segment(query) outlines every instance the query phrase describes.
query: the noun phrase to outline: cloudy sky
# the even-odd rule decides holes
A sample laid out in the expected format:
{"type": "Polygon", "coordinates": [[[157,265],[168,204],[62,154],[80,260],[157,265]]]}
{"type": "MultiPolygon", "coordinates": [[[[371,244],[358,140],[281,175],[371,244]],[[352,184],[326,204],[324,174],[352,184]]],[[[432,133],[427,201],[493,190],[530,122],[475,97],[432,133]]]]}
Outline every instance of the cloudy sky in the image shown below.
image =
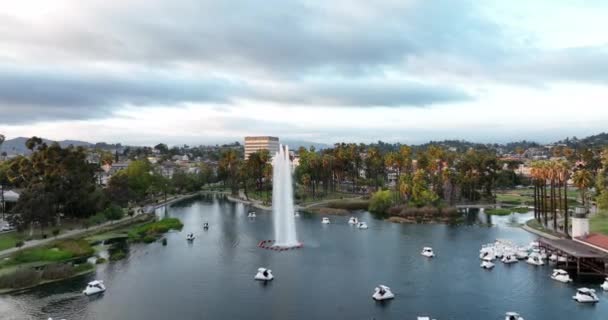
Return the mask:
{"type": "Polygon", "coordinates": [[[495,1],[435,0],[324,1],[78,0],[18,0],[0,4],[0,132],[10,137],[39,135],[49,138],[146,144],[159,142],[196,144],[241,140],[244,135],[272,134],[285,138],[320,142],[385,140],[418,143],[434,139],[464,139],[485,142],[525,139],[549,141],[575,135],[580,137],[608,130],[608,1],[547,0],[495,1]]]}

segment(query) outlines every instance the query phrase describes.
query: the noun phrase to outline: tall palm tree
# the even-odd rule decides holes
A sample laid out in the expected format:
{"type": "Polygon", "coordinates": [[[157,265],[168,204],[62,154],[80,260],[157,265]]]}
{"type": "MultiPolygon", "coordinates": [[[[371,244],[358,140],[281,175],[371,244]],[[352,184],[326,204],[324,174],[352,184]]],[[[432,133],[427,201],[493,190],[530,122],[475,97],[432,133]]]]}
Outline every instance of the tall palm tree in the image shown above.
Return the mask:
{"type": "Polygon", "coordinates": [[[532,179],[534,189],[533,190],[534,212],[534,218],[538,221],[540,222],[540,211],[539,190],[539,166],[538,162],[534,162],[531,164],[531,168],[530,172],[532,179]]]}
{"type": "Polygon", "coordinates": [[[541,203],[544,226],[546,227],[548,226],[547,199],[547,182],[549,174],[548,173],[548,167],[546,162],[542,162],[540,166],[540,171],[541,191],[541,195],[542,199],[541,203]]]}
{"type": "Polygon", "coordinates": [[[564,189],[564,195],[563,208],[564,228],[563,230],[567,237],[569,234],[569,230],[568,225],[569,221],[568,202],[568,188],[567,186],[570,174],[570,167],[567,161],[559,161],[558,164],[559,175],[559,179],[564,189]]]}
{"type": "Polygon", "coordinates": [[[582,205],[586,207],[586,193],[587,189],[591,186],[593,182],[593,178],[591,172],[586,169],[580,169],[574,173],[572,179],[573,177],[573,182],[575,186],[579,189],[581,195],[582,201],[582,205]]]}

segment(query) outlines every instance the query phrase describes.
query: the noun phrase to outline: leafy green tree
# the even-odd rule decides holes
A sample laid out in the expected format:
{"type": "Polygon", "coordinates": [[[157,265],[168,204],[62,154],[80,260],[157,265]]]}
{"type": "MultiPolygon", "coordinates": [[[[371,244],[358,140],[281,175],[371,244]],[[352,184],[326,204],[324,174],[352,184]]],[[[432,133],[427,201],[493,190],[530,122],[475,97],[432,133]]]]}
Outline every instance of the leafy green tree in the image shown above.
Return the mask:
{"type": "Polygon", "coordinates": [[[103,214],[106,218],[108,220],[120,220],[124,215],[123,209],[120,207],[116,205],[110,205],[110,206],[106,208],[103,212],[103,214]]]}
{"type": "Polygon", "coordinates": [[[129,184],[129,179],[126,173],[122,172],[119,172],[110,178],[107,188],[105,190],[107,196],[109,200],[113,203],[123,207],[128,205],[129,201],[135,198],[135,193],[130,189],[129,184]]]}
{"type": "Polygon", "coordinates": [[[393,197],[390,190],[379,190],[372,195],[369,206],[369,211],[377,215],[381,216],[386,214],[388,210],[393,204],[393,197]]]}

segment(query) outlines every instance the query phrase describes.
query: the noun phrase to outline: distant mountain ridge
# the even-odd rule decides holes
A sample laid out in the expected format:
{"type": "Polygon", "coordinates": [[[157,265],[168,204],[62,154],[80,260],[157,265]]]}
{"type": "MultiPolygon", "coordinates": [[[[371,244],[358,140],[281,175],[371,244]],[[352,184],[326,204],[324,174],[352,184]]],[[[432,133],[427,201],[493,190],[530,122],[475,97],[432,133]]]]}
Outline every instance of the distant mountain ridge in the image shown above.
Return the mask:
{"type": "MultiPolygon", "coordinates": [[[[431,144],[441,145],[448,148],[453,148],[459,151],[464,151],[471,147],[480,147],[501,148],[507,151],[512,151],[518,148],[526,149],[532,147],[539,147],[543,145],[532,141],[521,141],[506,143],[478,143],[461,140],[445,140],[443,141],[431,141],[426,143],[415,145],[412,147],[424,148],[431,144]]],[[[604,147],[608,146],[608,133],[603,132],[598,134],[589,136],[584,138],[571,137],[552,143],[547,145],[558,145],[567,146],[572,148],[587,147],[604,147]]],[[[62,147],[66,147],[70,145],[87,147],[91,148],[93,147],[108,150],[120,149],[127,146],[119,144],[108,144],[103,142],[93,143],[77,140],[69,140],[55,141],[48,139],[42,139],[45,143],[50,144],[57,141],[62,147]]],[[[22,137],[6,140],[0,147],[0,153],[5,151],[8,155],[23,154],[29,154],[30,150],[26,149],[25,142],[30,138],[22,137]]],[[[301,147],[308,149],[312,146],[317,150],[327,149],[333,147],[333,144],[329,144],[298,140],[287,139],[279,141],[281,144],[288,145],[290,149],[295,151],[301,147]]],[[[381,141],[372,144],[383,149],[391,149],[401,144],[385,143],[381,141]]],[[[138,146],[130,146],[136,148],[138,146]]]]}
{"type": "MultiPolygon", "coordinates": [[[[8,155],[21,154],[29,154],[31,151],[25,146],[25,142],[30,138],[22,137],[6,140],[0,147],[0,153],[5,151],[8,155]]],[[[55,141],[47,139],[43,139],[44,143],[50,144],[54,142],[58,142],[62,147],[66,147],[70,145],[77,146],[90,147],[94,145],[86,141],[70,140],[55,141]]]]}

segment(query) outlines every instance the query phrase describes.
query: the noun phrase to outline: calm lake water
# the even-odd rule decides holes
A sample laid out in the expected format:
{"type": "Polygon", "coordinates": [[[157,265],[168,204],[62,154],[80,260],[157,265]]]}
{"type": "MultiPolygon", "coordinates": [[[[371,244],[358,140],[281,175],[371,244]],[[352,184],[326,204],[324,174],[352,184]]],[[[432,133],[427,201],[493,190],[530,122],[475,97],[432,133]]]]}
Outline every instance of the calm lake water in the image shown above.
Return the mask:
{"type": "MultiPolygon", "coordinates": [[[[257,211],[257,219],[251,220],[246,217],[249,207],[209,196],[180,203],[171,207],[167,214],[181,219],[185,225],[183,231],[169,233],[166,248],[159,243],[132,245],[127,259],[98,267],[96,274],[46,286],[18,295],[0,296],[0,319],[47,319],[47,317],[71,319],[371,319],[415,319],[419,315],[429,315],[439,320],[454,319],[504,319],[504,312],[517,311],[527,319],[608,319],[608,294],[598,290],[601,301],[596,305],[579,305],[571,299],[577,286],[590,285],[599,290],[599,283],[561,284],[550,279],[551,267],[534,267],[522,262],[508,266],[500,263],[491,271],[480,269],[478,256],[481,244],[492,242],[498,238],[510,239],[522,244],[528,244],[535,237],[510,223],[530,216],[492,217],[493,226],[481,225],[400,225],[373,219],[367,211],[354,214],[369,225],[369,230],[358,230],[347,224],[348,216],[331,216],[332,225],[321,225],[319,216],[303,216],[296,220],[298,237],[306,245],[303,249],[277,253],[256,247],[260,240],[272,238],[272,218],[269,212],[257,211]],[[103,296],[88,298],[80,293],[89,280],[103,279],[109,289],[103,296]],[[397,297],[388,303],[376,303],[370,298],[377,284],[389,285],[397,297]],[[265,284],[252,280],[258,267],[270,267],[275,275],[274,282],[265,284]],[[429,260],[419,254],[423,246],[433,246],[437,257],[429,260]],[[184,235],[193,231],[198,238],[191,244],[187,243],[184,235]],[[211,229],[203,231],[201,225],[208,221],[211,229]]],[[[468,221],[489,223],[484,214],[471,214],[468,221]]]]}

